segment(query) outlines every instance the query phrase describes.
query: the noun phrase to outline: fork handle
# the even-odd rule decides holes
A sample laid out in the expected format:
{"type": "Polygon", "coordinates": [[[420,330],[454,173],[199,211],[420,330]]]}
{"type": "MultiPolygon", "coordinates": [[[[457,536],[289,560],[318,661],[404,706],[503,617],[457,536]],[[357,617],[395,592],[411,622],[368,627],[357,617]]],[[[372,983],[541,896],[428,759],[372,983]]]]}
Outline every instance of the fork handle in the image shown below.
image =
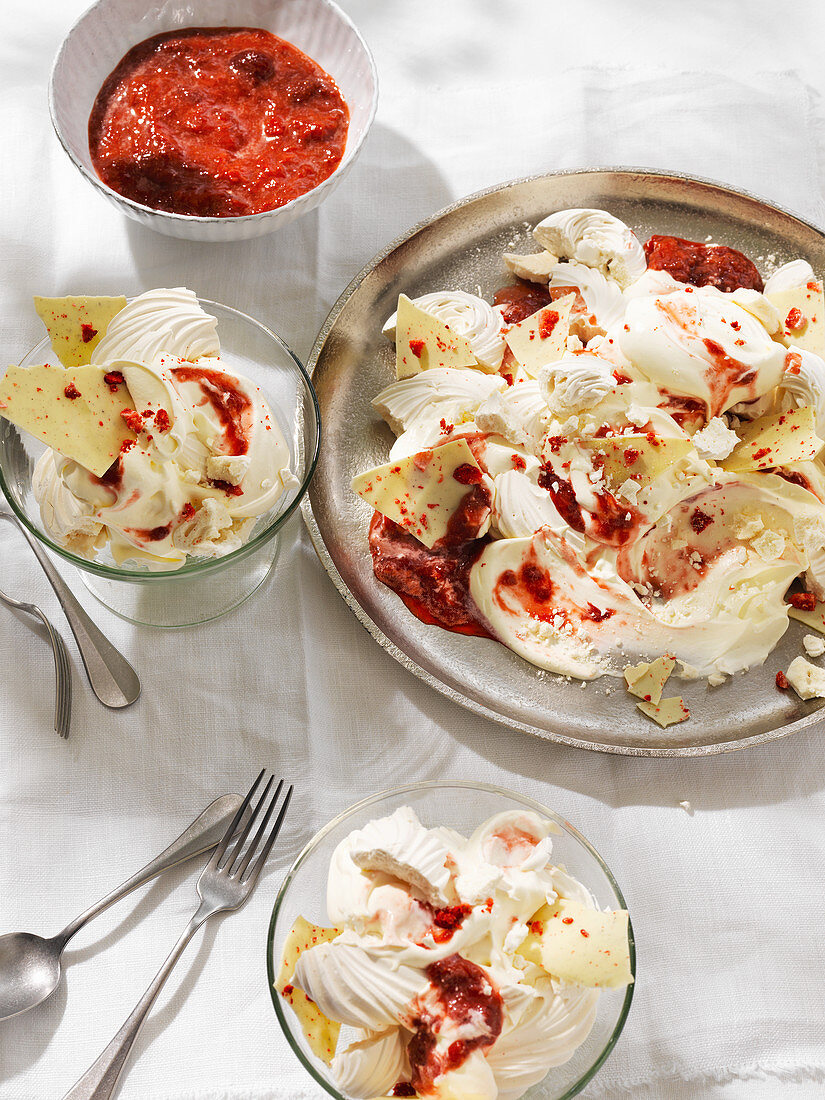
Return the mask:
{"type": "Polygon", "coordinates": [[[196,932],[214,910],[202,903],[136,1007],[98,1058],[69,1091],[62,1100],[108,1100],[112,1096],[135,1041],[154,1002],[177,961],[196,932]]]}
{"type": "Polygon", "coordinates": [[[103,704],[111,708],[120,708],[134,703],[140,693],[140,682],[136,672],[128,661],[103,634],[77,600],[44,551],[26,528],[11,512],[0,511],[0,518],[5,518],[17,527],[29,544],[57,596],[76,641],[88,677],[94,693],[103,704]]]}

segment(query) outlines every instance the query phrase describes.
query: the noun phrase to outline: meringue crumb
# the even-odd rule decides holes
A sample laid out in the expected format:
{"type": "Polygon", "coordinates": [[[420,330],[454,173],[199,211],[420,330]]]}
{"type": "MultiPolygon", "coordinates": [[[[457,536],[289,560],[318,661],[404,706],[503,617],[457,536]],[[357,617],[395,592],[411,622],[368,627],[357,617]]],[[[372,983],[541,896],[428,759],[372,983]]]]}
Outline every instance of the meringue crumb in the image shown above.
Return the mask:
{"type": "Polygon", "coordinates": [[[690,801],[686,800],[683,800],[678,803],[679,807],[683,809],[691,816],[693,816],[693,809],[690,801]]]}
{"type": "Polygon", "coordinates": [[[713,672],[707,678],[708,685],[712,687],[718,686],[724,683],[726,679],[725,675],[718,672],[713,672]]]}
{"type": "Polygon", "coordinates": [[[808,656],[815,657],[822,656],[825,652],[825,639],[807,633],[803,638],[803,646],[808,656]]]}

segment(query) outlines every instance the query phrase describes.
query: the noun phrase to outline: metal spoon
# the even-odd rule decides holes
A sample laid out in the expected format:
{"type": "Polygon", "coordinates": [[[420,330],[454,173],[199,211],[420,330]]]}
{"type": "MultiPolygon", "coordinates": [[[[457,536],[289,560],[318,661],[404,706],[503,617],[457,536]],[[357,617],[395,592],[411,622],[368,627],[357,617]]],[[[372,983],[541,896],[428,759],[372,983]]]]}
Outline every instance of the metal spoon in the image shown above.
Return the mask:
{"type": "Polygon", "coordinates": [[[79,603],[44,551],[31,534],[12,512],[0,506],[0,518],[7,519],[18,528],[30,545],[57,596],[76,641],[87,674],[94,693],[103,704],[111,708],[125,707],[136,701],[140,693],[140,682],[136,672],[126,659],[103,634],[79,603]]]}
{"type": "Polygon", "coordinates": [[[213,847],[219,842],[242,803],[242,797],[228,793],[213,801],[177,840],[146,866],[74,920],[62,932],[48,939],[26,932],[10,933],[0,937],[0,1020],[14,1016],[38,1005],[54,992],[61,980],[61,956],[68,942],[86,923],[132,891],[171,867],[213,847]]]}

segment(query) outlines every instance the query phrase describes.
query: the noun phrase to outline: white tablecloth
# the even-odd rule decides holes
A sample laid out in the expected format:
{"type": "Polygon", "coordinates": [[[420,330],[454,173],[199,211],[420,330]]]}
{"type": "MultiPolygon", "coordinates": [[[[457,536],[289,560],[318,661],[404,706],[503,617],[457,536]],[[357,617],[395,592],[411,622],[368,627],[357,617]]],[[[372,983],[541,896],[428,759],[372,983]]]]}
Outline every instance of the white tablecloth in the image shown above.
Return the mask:
{"type": "MultiPolygon", "coordinates": [[[[126,713],[106,712],[91,695],[72,644],[76,702],[71,740],[63,744],[53,732],[50,651],[27,623],[0,609],[0,931],[21,928],[51,933],[167,844],[207,801],[227,790],[243,790],[260,763],[294,780],[299,796],[266,877],[246,909],[211,925],[184,957],[142,1034],[122,1087],[122,1100],[295,1100],[321,1097],[280,1036],[266,986],[264,943],[273,895],[294,853],[331,815],[364,794],[413,778],[471,778],[517,788],[558,809],[594,841],[624,886],[639,942],[639,980],[630,1017],[618,1047],[585,1096],[670,1099],[810,1098],[825,1093],[823,725],[758,750],[707,759],[676,761],[607,757],[556,747],[477,719],[421,684],[374,644],[335,593],[296,518],[288,529],[278,572],[250,604],[209,627],[167,633],[127,625],[93,604],[72,572],[73,588],[141,672],[143,698],[126,713]]],[[[784,6],[762,0],[696,0],[690,5],[581,0],[564,4],[491,0],[349,0],[345,5],[375,51],[381,82],[379,116],[351,177],[321,209],[273,237],[226,246],[183,244],[130,224],[92,192],[60,151],[48,121],[45,94],[51,57],[85,0],[6,0],[0,55],[2,134],[0,344],[7,361],[17,360],[41,336],[30,295],[79,291],[117,293],[185,283],[201,294],[241,308],[277,328],[302,357],[341,288],[386,241],[459,196],[527,173],[586,165],[629,164],[687,171],[749,188],[822,224],[825,8],[815,0],[784,6]]],[[[67,980],[50,1003],[0,1027],[0,1100],[40,1100],[61,1095],[98,1053],[142,992],[191,912],[194,867],[169,875],[88,927],[70,947],[67,980]]],[[[0,531],[0,584],[40,603],[69,637],[52,593],[18,534],[0,531]]]]}

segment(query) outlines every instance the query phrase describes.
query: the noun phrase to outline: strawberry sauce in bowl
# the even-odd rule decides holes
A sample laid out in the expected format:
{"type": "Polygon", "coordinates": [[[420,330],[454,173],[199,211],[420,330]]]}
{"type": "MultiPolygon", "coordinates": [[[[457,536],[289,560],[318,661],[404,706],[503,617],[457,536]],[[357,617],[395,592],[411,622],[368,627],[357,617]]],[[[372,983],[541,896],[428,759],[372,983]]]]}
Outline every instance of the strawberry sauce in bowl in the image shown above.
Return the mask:
{"type": "Polygon", "coordinates": [[[116,192],[144,205],[174,213],[211,217],[228,217],[260,213],[283,205],[315,187],[333,172],[343,157],[350,112],[334,80],[315,62],[290,43],[260,28],[202,27],[154,35],[130,49],[101,86],[89,119],[89,143],[93,165],[101,179],[116,192]]]}

